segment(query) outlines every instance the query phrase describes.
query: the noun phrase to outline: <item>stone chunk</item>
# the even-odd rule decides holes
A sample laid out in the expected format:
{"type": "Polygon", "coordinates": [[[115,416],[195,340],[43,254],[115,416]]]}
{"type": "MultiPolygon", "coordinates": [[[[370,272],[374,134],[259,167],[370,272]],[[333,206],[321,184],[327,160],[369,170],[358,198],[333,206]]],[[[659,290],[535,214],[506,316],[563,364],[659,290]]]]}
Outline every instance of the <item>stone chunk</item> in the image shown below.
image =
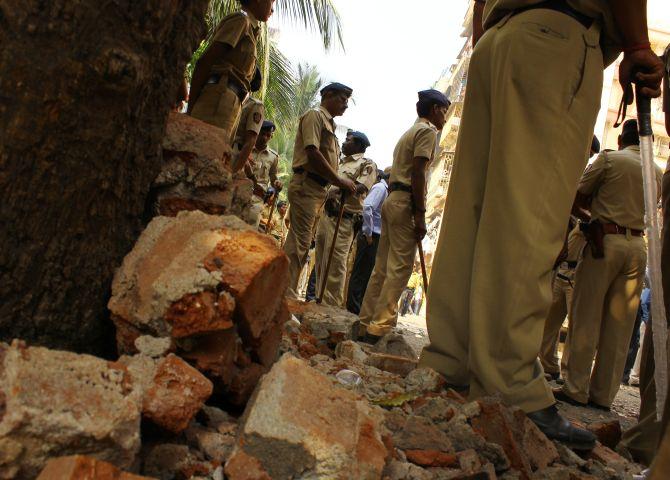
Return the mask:
{"type": "Polygon", "coordinates": [[[291,299],[288,302],[290,312],[299,320],[303,328],[313,335],[317,340],[334,348],[339,343],[346,340],[352,340],[354,337],[354,330],[359,325],[359,320],[357,316],[345,310],[330,306],[313,303],[307,303],[291,299]]]}
{"type": "Polygon", "coordinates": [[[140,354],[154,358],[158,358],[167,355],[173,348],[171,339],[168,337],[161,338],[145,335],[135,339],[134,344],[135,347],[140,354]]]}
{"type": "Polygon", "coordinates": [[[81,455],[70,456],[55,458],[50,460],[37,478],[37,480],[150,480],[150,478],[121,471],[112,464],[89,457],[81,455]]]}
{"type": "Polygon", "coordinates": [[[387,451],[382,441],[380,431],[381,413],[350,391],[335,386],[331,380],[309,367],[306,362],[285,354],[261,381],[247,406],[237,444],[231,458],[226,464],[225,473],[230,480],[266,478],[340,478],[379,479],[384,466],[387,451]]]}
{"type": "Polygon", "coordinates": [[[163,142],[163,163],[161,171],[152,186],[151,197],[154,201],[152,210],[155,215],[175,216],[181,211],[201,210],[206,213],[217,215],[230,214],[235,194],[232,184],[232,176],[229,163],[230,153],[230,146],[224,141],[219,128],[205,123],[190,116],[172,112],[168,119],[166,133],[163,142]]]}
{"type": "Polygon", "coordinates": [[[176,356],[171,354],[159,362],[151,385],[145,393],[142,410],[145,417],[160,426],[177,434],[187,428],[189,423],[213,392],[213,384],[198,371],[176,356]]]}
{"type": "Polygon", "coordinates": [[[287,280],[288,262],[273,240],[260,234],[237,218],[212,216],[199,212],[180,212],[176,218],[158,217],[153,219],[115,275],[109,307],[116,325],[119,350],[123,353],[136,353],[135,341],[142,335],[170,338],[176,346],[175,352],[195,365],[215,382],[217,391],[230,394],[234,403],[244,405],[259,378],[276,360],[281,340],[282,327],[290,315],[284,301],[287,280]]]}
{"type": "Polygon", "coordinates": [[[603,445],[614,450],[621,440],[622,436],[622,430],[620,422],[617,420],[606,422],[598,422],[587,425],[587,429],[592,432],[603,445]]]}
{"type": "Polygon", "coordinates": [[[417,416],[410,416],[407,420],[400,433],[394,436],[394,443],[396,447],[405,450],[435,450],[445,453],[453,453],[453,448],[450,440],[446,434],[440,429],[435,426],[432,421],[426,418],[417,416]]]}
{"type": "Polygon", "coordinates": [[[0,344],[0,446],[9,449],[9,456],[1,467],[6,472],[15,472],[8,478],[35,478],[50,458],[80,453],[85,453],[124,469],[131,466],[140,447],[140,395],[133,388],[131,377],[123,365],[116,363],[112,364],[99,358],[37,347],[27,347],[17,340],[12,345],[0,344]]]}
{"type": "Polygon", "coordinates": [[[382,353],[397,356],[409,358],[414,360],[418,360],[418,355],[409,344],[403,335],[393,332],[384,336],[374,345],[373,350],[378,353],[382,353]]]}
{"type": "Polygon", "coordinates": [[[363,349],[359,344],[351,340],[347,340],[338,344],[335,350],[335,354],[338,359],[342,358],[350,360],[357,363],[365,363],[368,356],[363,349]]]}
{"type": "Polygon", "coordinates": [[[374,367],[403,377],[407,375],[417,367],[418,361],[410,358],[398,356],[379,353],[372,353],[366,360],[366,364],[374,367]]]}
{"type": "Polygon", "coordinates": [[[458,457],[453,454],[449,454],[436,450],[406,450],[405,453],[408,461],[416,465],[424,467],[438,467],[443,468],[458,465],[458,457]]]}

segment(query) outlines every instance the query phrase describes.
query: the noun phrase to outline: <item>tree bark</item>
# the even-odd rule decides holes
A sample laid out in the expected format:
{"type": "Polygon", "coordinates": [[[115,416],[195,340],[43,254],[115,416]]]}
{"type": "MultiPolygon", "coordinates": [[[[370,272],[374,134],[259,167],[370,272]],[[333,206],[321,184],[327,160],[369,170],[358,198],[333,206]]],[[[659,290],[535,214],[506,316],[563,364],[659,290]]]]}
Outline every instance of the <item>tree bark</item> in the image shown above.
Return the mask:
{"type": "Polygon", "coordinates": [[[186,63],[205,32],[204,14],[208,0],[0,0],[0,340],[16,338],[51,347],[96,352],[114,341],[106,308],[112,276],[142,230],[142,215],[151,182],[160,170],[160,145],[170,107],[174,103],[186,63]]]}

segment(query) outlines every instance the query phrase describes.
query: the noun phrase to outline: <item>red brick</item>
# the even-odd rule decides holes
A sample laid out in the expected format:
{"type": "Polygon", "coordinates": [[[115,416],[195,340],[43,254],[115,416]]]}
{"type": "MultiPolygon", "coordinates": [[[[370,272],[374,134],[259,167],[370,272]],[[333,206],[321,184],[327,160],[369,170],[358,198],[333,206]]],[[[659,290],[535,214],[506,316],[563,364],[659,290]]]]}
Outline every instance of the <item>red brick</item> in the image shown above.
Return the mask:
{"type": "Polygon", "coordinates": [[[391,373],[404,377],[416,368],[418,363],[416,360],[405,357],[378,353],[371,353],[366,360],[366,364],[391,373]]]}
{"type": "Polygon", "coordinates": [[[458,457],[453,454],[449,454],[435,450],[406,450],[404,452],[408,461],[417,465],[424,467],[451,467],[458,464],[458,457]]]}
{"type": "Polygon", "coordinates": [[[529,480],[532,476],[532,468],[528,457],[523,450],[523,446],[519,439],[515,438],[514,425],[515,427],[515,421],[508,409],[498,402],[491,399],[483,399],[479,401],[481,408],[481,412],[479,416],[472,418],[472,426],[475,431],[483,436],[487,441],[498,444],[503,448],[509,459],[513,469],[518,470],[520,475],[523,480],[529,480]]]}
{"type": "Polygon", "coordinates": [[[622,436],[622,430],[620,422],[617,420],[612,420],[614,421],[593,423],[587,426],[588,430],[592,432],[603,445],[614,450],[621,440],[622,436]]]}
{"type": "Polygon", "coordinates": [[[81,455],[55,458],[50,460],[37,478],[37,480],[150,480],[150,477],[141,476],[121,471],[112,464],[89,457],[81,455]]]}
{"type": "Polygon", "coordinates": [[[190,422],[213,392],[213,384],[198,371],[176,356],[171,354],[159,362],[152,384],[145,394],[143,401],[143,415],[156,424],[175,433],[179,433],[187,428],[190,422]]]}
{"type": "Polygon", "coordinates": [[[253,457],[248,455],[243,451],[239,449],[225,465],[225,473],[228,478],[233,478],[237,480],[273,480],[263,468],[259,460],[253,457]]]}
{"type": "Polygon", "coordinates": [[[516,424],[514,429],[517,435],[517,440],[521,435],[521,444],[524,452],[529,460],[531,467],[534,471],[543,469],[554,463],[560,456],[553,442],[547,438],[531,420],[527,417],[523,411],[516,409],[513,414],[516,424]]]}
{"type": "Polygon", "coordinates": [[[233,327],[232,319],[235,308],[235,302],[227,293],[203,292],[188,294],[178,301],[172,304],[165,314],[165,320],[172,326],[171,337],[176,338],[182,338],[200,334],[204,334],[228,329],[233,327]]]}
{"type": "Polygon", "coordinates": [[[595,447],[588,455],[588,459],[593,459],[607,466],[609,466],[615,469],[625,469],[625,467],[628,462],[622,457],[614,451],[598,442],[595,447]]]}

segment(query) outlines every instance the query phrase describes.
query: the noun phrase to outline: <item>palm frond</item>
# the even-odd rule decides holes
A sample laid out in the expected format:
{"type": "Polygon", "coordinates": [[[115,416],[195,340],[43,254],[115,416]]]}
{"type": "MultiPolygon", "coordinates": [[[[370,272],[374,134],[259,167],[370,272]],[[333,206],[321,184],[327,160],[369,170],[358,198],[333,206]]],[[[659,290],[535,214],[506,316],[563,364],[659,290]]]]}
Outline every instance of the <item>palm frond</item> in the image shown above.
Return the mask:
{"type": "Polygon", "coordinates": [[[264,93],[264,102],[266,106],[266,116],[276,122],[281,124],[291,121],[295,115],[294,111],[295,93],[297,84],[295,76],[290,63],[287,58],[283,55],[274,42],[270,41],[270,47],[268,51],[267,89],[264,93]]]}
{"type": "Polygon", "coordinates": [[[325,49],[331,49],[335,40],[344,48],[341,20],[333,0],[277,0],[276,5],[277,14],[284,18],[295,23],[301,24],[307,29],[320,34],[325,49]]]}

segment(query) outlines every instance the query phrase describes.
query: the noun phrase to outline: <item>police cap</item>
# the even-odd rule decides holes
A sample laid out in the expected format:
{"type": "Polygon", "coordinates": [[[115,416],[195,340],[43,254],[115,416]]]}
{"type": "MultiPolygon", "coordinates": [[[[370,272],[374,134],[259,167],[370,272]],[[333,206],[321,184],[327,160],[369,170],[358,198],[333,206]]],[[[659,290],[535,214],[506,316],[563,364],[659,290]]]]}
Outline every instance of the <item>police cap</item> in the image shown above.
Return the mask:
{"type": "Polygon", "coordinates": [[[366,148],[370,146],[370,143],[368,138],[364,133],[357,131],[352,131],[347,135],[351,135],[352,138],[356,139],[360,142],[362,146],[366,148]]]}
{"type": "Polygon", "coordinates": [[[444,93],[434,89],[430,89],[418,92],[419,101],[424,102],[431,102],[442,106],[449,107],[451,103],[444,93]]]}
{"type": "Polygon", "coordinates": [[[322,88],[320,92],[322,96],[326,93],[330,91],[336,92],[340,92],[344,93],[349,97],[353,94],[353,89],[343,84],[336,82],[334,82],[322,88]]]}
{"type": "Polygon", "coordinates": [[[261,125],[261,130],[271,130],[273,133],[276,129],[276,127],[275,125],[272,121],[268,120],[264,120],[262,126],[261,125]]]}

